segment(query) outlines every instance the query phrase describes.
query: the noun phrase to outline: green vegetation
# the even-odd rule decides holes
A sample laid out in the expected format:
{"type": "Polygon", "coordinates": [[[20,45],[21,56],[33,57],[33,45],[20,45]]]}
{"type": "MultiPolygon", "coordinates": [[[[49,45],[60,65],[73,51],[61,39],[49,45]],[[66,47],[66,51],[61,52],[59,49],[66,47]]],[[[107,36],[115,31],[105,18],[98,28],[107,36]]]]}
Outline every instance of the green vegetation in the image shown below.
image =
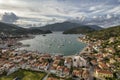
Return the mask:
{"type": "Polygon", "coordinates": [[[42,80],[46,74],[47,73],[41,72],[36,72],[34,71],[22,70],[21,69],[13,73],[8,76],[2,76],[1,75],[0,80],[12,80],[17,77],[18,78],[20,78],[20,80],[42,80]]]}
{"type": "Polygon", "coordinates": [[[59,66],[64,66],[64,60],[62,60],[59,62],[59,66]]]}
{"type": "MultiPolygon", "coordinates": [[[[42,27],[36,27],[36,29],[45,30],[58,31],[65,31],[70,29],[79,27],[80,26],[85,26],[78,23],[66,21],[64,22],[51,24],[46,25],[42,27]]],[[[94,25],[90,25],[88,26],[96,30],[101,29],[103,29],[101,27],[94,25]]]]}
{"type": "Polygon", "coordinates": [[[61,78],[59,77],[54,74],[51,74],[47,77],[53,77],[59,79],[61,78]]]}
{"type": "Polygon", "coordinates": [[[93,38],[98,40],[102,40],[100,39],[105,40],[106,40],[112,37],[116,37],[120,36],[120,26],[114,26],[116,27],[112,27],[98,31],[96,31],[88,34],[86,35],[90,37],[88,38],[93,38]]]}
{"type": "Polygon", "coordinates": [[[73,28],[71,29],[63,32],[63,34],[84,34],[89,33],[95,31],[95,29],[91,28],[88,26],[79,26],[81,27],[73,28]]]}
{"type": "Polygon", "coordinates": [[[120,71],[120,62],[116,62],[115,61],[114,66],[116,66],[116,71],[120,71]]]}
{"type": "Polygon", "coordinates": [[[2,32],[6,34],[11,34],[15,35],[16,34],[21,35],[22,34],[26,34],[26,29],[22,28],[12,24],[8,24],[0,22],[0,34],[2,32]]]}
{"type": "Polygon", "coordinates": [[[52,33],[52,32],[48,30],[44,31],[39,29],[28,29],[20,27],[16,25],[4,23],[0,22],[0,34],[3,33],[9,35],[9,34],[14,35],[20,35],[33,34],[41,34],[52,33]]]}
{"type": "Polygon", "coordinates": [[[80,24],[70,22],[64,21],[66,22],[52,24],[49,24],[45,26],[41,27],[36,27],[36,28],[41,30],[45,30],[58,31],[63,31],[76,27],[80,25],[80,24]]]}
{"type": "Polygon", "coordinates": [[[114,39],[114,42],[111,42],[111,44],[109,39],[104,41],[101,45],[102,48],[112,47],[115,51],[116,52],[112,55],[120,57],[120,46],[119,48],[120,44],[120,36],[118,37],[114,37],[115,41],[114,39]]]}

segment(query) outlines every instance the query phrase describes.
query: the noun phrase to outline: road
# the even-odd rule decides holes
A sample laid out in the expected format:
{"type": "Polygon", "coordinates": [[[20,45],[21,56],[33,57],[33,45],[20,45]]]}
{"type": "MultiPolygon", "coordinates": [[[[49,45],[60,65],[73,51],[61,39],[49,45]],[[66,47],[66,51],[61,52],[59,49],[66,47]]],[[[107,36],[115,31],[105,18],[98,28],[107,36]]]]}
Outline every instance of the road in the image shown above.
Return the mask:
{"type": "Polygon", "coordinates": [[[47,80],[48,77],[50,73],[49,71],[48,73],[43,79],[43,80],[47,80]]]}

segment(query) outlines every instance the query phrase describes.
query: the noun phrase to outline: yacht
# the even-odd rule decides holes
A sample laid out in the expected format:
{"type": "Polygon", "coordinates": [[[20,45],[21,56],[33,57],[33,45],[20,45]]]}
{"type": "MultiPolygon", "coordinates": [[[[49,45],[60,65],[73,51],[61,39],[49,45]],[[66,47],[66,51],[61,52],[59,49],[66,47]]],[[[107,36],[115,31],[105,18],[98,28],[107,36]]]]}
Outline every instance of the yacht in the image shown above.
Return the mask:
{"type": "Polygon", "coordinates": [[[43,36],[46,36],[44,33],[43,36]]]}

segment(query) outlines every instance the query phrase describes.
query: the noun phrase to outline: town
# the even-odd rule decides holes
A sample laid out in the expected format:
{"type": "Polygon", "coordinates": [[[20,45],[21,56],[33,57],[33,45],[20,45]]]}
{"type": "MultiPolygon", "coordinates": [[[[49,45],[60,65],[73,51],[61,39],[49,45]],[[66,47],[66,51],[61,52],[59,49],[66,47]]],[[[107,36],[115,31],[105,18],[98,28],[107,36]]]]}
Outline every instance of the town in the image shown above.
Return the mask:
{"type": "MultiPolygon", "coordinates": [[[[5,73],[6,76],[11,74],[15,72],[20,69],[24,70],[28,70],[33,71],[43,72],[47,73],[47,74],[43,80],[96,80],[94,79],[103,80],[110,79],[116,76],[116,78],[120,79],[120,72],[117,72],[120,68],[119,64],[118,66],[114,66],[120,63],[120,59],[117,55],[117,57],[114,57],[114,55],[112,55],[116,53],[115,49],[111,47],[107,48],[102,48],[101,45],[105,42],[101,40],[95,41],[91,41],[87,39],[87,36],[83,36],[85,37],[79,37],[78,40],[80,41],[88,44],[79,54],[75,55],[68,56],[58,55],[52,55],[48,53],[40,53],[36,51],[18,50],[16,50],[16,46],[19,47],[22,45],[18,42],[17,43],[17,38],[13,38],[7,37],[4,39],[5,38],[1,38],[0,43],[1,41],[0,52],[0,75],[2,75],[5,73]]],[[[108,42],[111,43],[112,43],[117,40],[119,40],[120,39],[110,38],[108,42]]],[[[120,44],[116,47],[120,48],[120,44]]]]}

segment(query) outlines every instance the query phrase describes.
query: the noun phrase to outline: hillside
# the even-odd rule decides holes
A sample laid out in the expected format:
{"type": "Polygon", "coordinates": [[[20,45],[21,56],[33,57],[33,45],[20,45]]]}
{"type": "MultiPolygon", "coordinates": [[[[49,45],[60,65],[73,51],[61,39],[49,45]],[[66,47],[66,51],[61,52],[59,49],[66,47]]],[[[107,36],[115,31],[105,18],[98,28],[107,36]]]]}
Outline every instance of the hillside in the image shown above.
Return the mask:
{"type": "Polygon", "coordinates": [[[103,28],[99,26],[95,25],[86,25],[95,30],[102,30],[103,28]]]}
{"type": "Polygon", "coordinates": [[[99,39],[97,40],[101,39],[105,40],[110,38],[111,37],[115,37],[120,36],[120,26],[116,26],[108,28],[102,30],[93,32],[86,35],[92,38],[99,39]]]}
{"type": "Polygon", "coordinates": [[[87,26],[82,26],[74,28],[64,31],[63,34],[84,34],[90,32],[95,31],[95,30],[87,26]]]}
{"type": "Polygon", "coordinates": [[[37,29],[44,30],[57,31],[64,31],[75,27],[80,25],[80,24],[68,22],[64,22],[62,23],[58,23],[47,25],[42,27],[38,27],[37,29]]]}
{"type": "Polygon", "coordinates": [[[26,34],[26,32],[27,34],[26,29],[16,26],[17,25],[8,24],[0,22],[0,32],[2,32],[6,34],[26,34]]]}
{"type": "MultiPolygon", "coordinates": [[[[37,29],[44,30],[57,31],[64,31],[74,28],[78,28],[76,27],[81,26],[81,24],[69,22],[67,20],[66,22],[58,23],[48,25],[41,27],[34,28],[37,29]]],[[[96,30],[101,29],[101,27],[95,25],[91,25],[88,27],[94,28],[96,30]]]]}
{"type": "Polygon", "coordinates": [[[2,32],[6,34],[18,35],[31,34],[39,34],[52,33],[49,31],[44,31],[37,29],[28,29],[17,26],[12,24],[8,24],[0,22],[0,33],[2,33],[2,32]]]}

